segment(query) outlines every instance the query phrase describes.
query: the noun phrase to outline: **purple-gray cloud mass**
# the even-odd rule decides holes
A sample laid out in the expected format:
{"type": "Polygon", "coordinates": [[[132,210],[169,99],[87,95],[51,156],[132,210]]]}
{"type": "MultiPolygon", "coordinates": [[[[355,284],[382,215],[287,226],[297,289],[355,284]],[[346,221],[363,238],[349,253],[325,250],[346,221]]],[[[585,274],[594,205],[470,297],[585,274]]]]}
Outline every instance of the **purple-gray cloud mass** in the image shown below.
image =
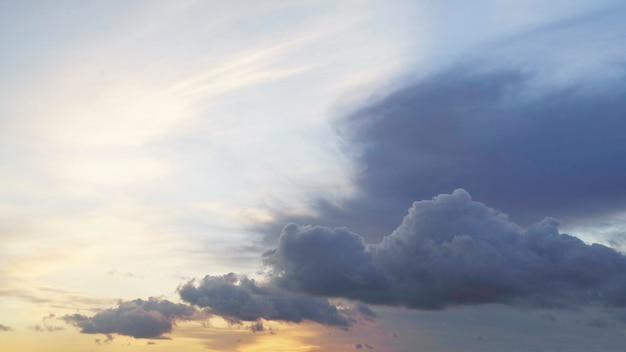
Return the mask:
{"type": "Polygon", "coordinates": [[[38,332],[56,332],[64,330],[64,327],[60,326],[51,325],[50,326],[49,321],[53,320],[56,318],[55,314],[51,314],[47,315],[42,318],[42,323],[30,327],[33,331],[38,332]]]}
{"type": "Polygon", "coordinates": [[[498,303],[524,307],[551,308],[575,308],[590,305],[604,305],[619,321],[626,310],[626,257],[613,249],[597,244],[586,244],[579,239],[559,232],[558,221],[548,218],[533,226],[523,228],[509,220],[508,216],[472,199],[467,191],[458,188],[451,194],[442,194],[432,199],[415,202],[398,227],[378,243],[365,244],[363,237],[345,228],[334,228],[288,224],[281,233],[277,247],[262,254],[268,280],[259,284],[250,278],[232,273],[220,276],[208,275],[199,280],[192,280],[178,287],[180,298],[189,305],[155,299],[120,302],[118,308],[105,310],[90,317],[79,314],[63,316],[63,320],[80,328],[83,333],[119,334],[141,338],[155,338],[171,331],[173,322],[178,319],[192,319],[197,307],[208,308],[208,313],[220,316],[234,323],[251,322],[250,329],[254,332],[265,331],[261,319],[299,323],[309,321],[345,329],[356,323],[373,319],[376,315],[366,304],[408,307],[412,309],[435,310],[453,306],[498,303]],[[360,302],[350,309],[340,309],[330,302],[329,298],[341,298],[360,302]]]}
{"type": "Polygon", "coordinates": [[[141,338],[155,338],[171,331],[173,322],[178,319],[190,319],[196,311],[193,307],[183,304],[178,304],[165,300],[151,298],[147,300],[138,299],[130,301],[120,301],[117,308],[104,310],[91,317],[79,314],[67,315],[61,319],[80,328],[82,333],[93,334],[117,334],[141,338]]]}
{"type": "Polygon", "coordinates": [[[509,220],[506,215],[471,199],[467,191],[459,189],[450,194],[442,194],[431,200],[415,202],[397,229],[378,243],[365,245],[362,237],[344,228],[287,225],[280,236],[278,247],[265,253],[265,263],[270,269],[274,284],[286,290],[326,297],[340,297],[370,303],[422,309],[439,309],[454,305],[496,303],[550,307],[573,307],[578,305],[599,303],[617,307],[626,305],[626,257],[612,249],[598,244],[589,245],[574,237],[559,233],[557,220],[549,218],[525,230],[509,220]]]}
{"type": "Polygon", "coordinates": [[[293,293],[270,285],[257,285],[254,280],[231,273],[223,276],[206,276],[200,280],[193,280],[179,287],[179,293],[182,300],[199,307],[209,307],[211,312],[235,322],[244,321],[256,321],[260,319],[289,321],[297,323],[306,320],[337,327],[346,328],[351,322],[337,308],[326,300],[293,293]]]}
{"type": "Polygon", "coordinates": [[[360,234],[369,242],[376,242],[395,228],[407,207],[415,200],[426,199],[460,188],[467,189],[478,199],[509,214],[514,221],[524,226],[533,224],[548,216],[570,223],[626,209],[626,163],[622,162],[626,149],[625,129],[626,91],[626,55],[619,48],[625,46],[626,30],[623,8],[586,17],[555,23],[482,48],[481,55],[465,55],[473,57],[417,79],[404,78],[401,86],[389,92],[383,92],[334,121],[344,147],[343,151],[352,164],[353,196],[340,200],[315,197],[309,205],[314,215],[294,215],[283,209],[274,209],[275,221],[260,225],[259,230],[268,236],[268,243],[272,243],[285,223],[313,224],[331,227],[345,226],[360,234]]]}

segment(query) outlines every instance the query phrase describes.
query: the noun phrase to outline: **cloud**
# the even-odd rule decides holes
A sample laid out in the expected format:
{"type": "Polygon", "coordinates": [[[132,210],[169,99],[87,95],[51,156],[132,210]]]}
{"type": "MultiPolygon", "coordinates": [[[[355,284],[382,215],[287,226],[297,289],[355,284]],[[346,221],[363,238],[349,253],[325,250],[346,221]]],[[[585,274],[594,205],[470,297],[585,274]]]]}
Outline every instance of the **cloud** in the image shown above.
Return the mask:
{"type": "Polygon", "coordinates": [[[108,336],[115,334],[130,336],[137,338],[155,338],[171,331],[174,321],[178,319],[190,319],[197,312],[194,308],[184,304],[178,304],[165,300],[151,298],[147,300],[138,299],[130,301],[120,301],[117,308],[105,310],[90,317],[80,314],[66,315],[61,319],[80,328],[82,333],[93,334],[104,334],[108,336]]]}
{"type": "Polygon", "coordinates": [[[250,326],[250,330],[255,333],[257,332],[261,332],[265,331],[265,328],[262,322],[258,321],[253,323],[250,326]]]}
{"type": "MultiPolygon", "coordinates": [[[[459,189],[451,194],[441,194],[460,187],[470,189],[479,198],[510,214],[515,221],[526,226],[547,215],[568,219],[597,215],[626,206],[625,166],[620,162],[626,147],[621,131],[625,131],[626,89],[621,83],[626,73],[623,63],[615,64],[609,76],[589,77],[583,83],[554,85],[558,79],[541,75],[547,70],[515,63],[472,62],[465,62],[418,80],[407,79],[402,87],[369,102],[337,121],[336,127],[345,144],[345,151],[353,164],[354,194],[348,199],[317,199],[313,206],[314,215],[293,215],[277,210],[265,233],[281,234],[276,248],[264,254],[271,282],[262,284],[235,274],[209,276],[182,284],[178,289],[182,300],[234,322],[252,322],[250,330],[263,331],[262,320],[309,321],[345,328],[355,321],[327,299],[340,297],[367,303],[423,309],[441,309],[449,306],[492,303],[549,307],[573,307],[583,304],[599,303],[610,307],[626,305],[625,257],[606,246],[588,245],[574,237],[559,233],[559,223],[551,217],[526,229],[517,225],[502,213],[472,200],[468,192],[459,189]],[[402,215],[415,199],[428,199],[440,193],[432,200],[415,202],[402,221],[402,215]],[[318,226],[283,225],[290,221],[318,226]]],[[[146,307],[154,301],[135,300],[89,317],[79,314],[63,317],[86,333],[121,334],[137,337],[158,337],[172,330],[173,320],[188,318],[188,306],[175,305],[186,313],[166,314],[161,307],[146,307]]],[[[356,310],[368,318],[376,315],[362,303],[356,310]]],[[[562,24],[557,29],[565,32],[568,27],[562,24]]],[[[111,275],[124,274],[112,269],[111,275]]]]}
{"type": "Polygon", "coordinates": [[[1,324],[0,325],[0,331],[5,332],[12,331],[13,329],[11,327],[1,324]]]}
{"type": "Polygon", "coordinates": [[[113,340],[113,336],[110,334],[104,334],[106,335],[106,339],[102,340],[103,339],[96,339],[94,340],[95,344],[99,345],[103,345],[110,344],[113,340]]]}
{"type": "Polygon", "coordinates": [[[121,272],[116,269],[117,268],[112,268],[112,269],[108,271],[108,275],[111,276],[117,276],[129,278],[143,278],[142,276],[134,274],[135,273],[129,272],[121,272]]]}
{"type": "Polygon", "coordinates": [[[558,321],[557,320],[557,317],[553,314],[548,312],[544,312],[540,314],[539,313],[538,317],[547,321],[554,322],[558,321]]]}
{"type": "Polygon", "coordinates": [[[595,318],[587,321],[584,323],[588,326],[599,328],[604,328],[608,327],[609,324],[608,323],[605,319],[601,318],[595,318]]]}
{"type": "Polygon", "coordinates": [[[343,199],[314,198],[309,215],[294,214],[276,208],[273,222],[260,225],[260,230],[269,235],[272,242],[285,223],[315,224],[330,227],[346,226],[360,234],[368,241],[377,241],[395,228],[403,212],[414,200],[425,199],[460,188],[466,189],[479,199],[509,214],[518,224],[529,225],[549,216],[572,222],[626,208],[626,164],[618,162],[626,150],[626,141],[620,132],[625,130],[626,88],[622,83],[626,77],[626,55],[610,48],[622,48],[626,32],[622,10],[621,15],[602,13],[587,20],[558,23],[519,36],[509,46],[501,40],[497,47],[483,46],[481,55],[417,79],[405,78],[403,85],[390,92],[384,92],[337,120],[335,126],[344,146],[344,153],[352,163],[353,195],[343,199]],[[588,34],[592,39],[580,40],[588,34]]]}
{"type": "Polygon", "coordinates": [[[60,326],[56,326],[40,325],[37,324],[31,327],[35,332],[55,332],[64,330],[64,327],[60,326]]]}
{"type": "Polygon", "coordinates": [[[109,305],[116,300],[113,299],[89,297],[79,293],[70,291],[46,287],[37,287],[35,288],[14,288],[0,289],[0,297],[15,297],[36,304],[47,303],[52,304],[55,308],[70,309],[74,309],[78,308],[85,309],[95,309],[92,307],[99,307],[109,305]]]}
{"type": "Polygon", "coordinates": [[[42,323],[41,325],[37,324],[33,326],[30,328],[36,332],[55,332],[64,330],[65,328],[61,326],[57,326],[51,325],[50,326],[49,321],[56,318],[56,316],[52,313],[42,318],[42,323]]]}
{"type": "Polygon", "coordinates": [[[307,320],[327,325],[345,328],[349,325],[348,319],[334,306],[325,299],[318,299],[280,289],[271,285],[257,285],[255,281],[244,276],[239,276],[233,273],[220,276],[206,276],[200,280],[193,280],[179,287],[178,291],[182,300],[199,307],[210,307],[210,312],[223,317],[233,322],[248,321],[256,321],[260,319],[273,320],[279,320],[298,323],[307,320]]]}
{"type": "Polygon", "coordinates": [[[332,229],[319,226],[287,225],[281,234],[277,248],[266,253],[264,258],[274,285],[287,290],[328,297],[340,297],[369,303],[423,309],[440,309],[455,305],[494,303],[548,307],[573,307],[584,304],[600,303],[610,306],[626,306],[626,257],[612,249],[598,244],[588,245],[575,237],[559,233],[557,220],[549,218],[527,229],[523,229],[509,220],[506,215],[481,203],[473,201],[467,191],[458,189],[451,194],[442,194],[431,200],[415,202],[399,226],[379,243],[364,245],[362,237],[343,228],[332,229]]]}
{"type": "Polygon", "coordinates": [[[371,308],[366,305],[361,303],[357,303],[356,306],[356,311],[366,317],[371,318],[375,318],[378,316],[377,315],[371,308]]]}

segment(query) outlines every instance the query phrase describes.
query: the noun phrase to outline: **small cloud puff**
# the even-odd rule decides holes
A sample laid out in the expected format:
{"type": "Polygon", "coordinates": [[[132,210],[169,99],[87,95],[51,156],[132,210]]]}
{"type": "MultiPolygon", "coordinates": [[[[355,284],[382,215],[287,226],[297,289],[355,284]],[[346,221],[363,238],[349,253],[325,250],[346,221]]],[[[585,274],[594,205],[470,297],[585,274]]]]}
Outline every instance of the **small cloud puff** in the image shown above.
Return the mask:
{"type": "Polygon", "coordinates": [[[90,317],[80,314],[66,315],[61,319],[80,328],[82,333],[95,334],[99,333],[107,335],[116,334],[131,336],[137,338],[155,338],[171,331],[173,322],[177,319],[190,319],[196,311],[193,307],[183,304],[178,304],[165,300],[160,300],[155,297],[148,300],[137,299],[130,301],[120,301],[117,308],[105,310],[90,317]]]}

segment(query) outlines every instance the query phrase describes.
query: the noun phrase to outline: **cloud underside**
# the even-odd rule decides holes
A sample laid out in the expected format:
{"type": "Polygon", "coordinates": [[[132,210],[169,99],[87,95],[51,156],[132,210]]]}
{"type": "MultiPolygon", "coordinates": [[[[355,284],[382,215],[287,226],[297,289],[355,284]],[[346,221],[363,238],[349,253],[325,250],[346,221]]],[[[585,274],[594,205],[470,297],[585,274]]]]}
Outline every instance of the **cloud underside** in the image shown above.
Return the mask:
{"type": "Polygon", "coordinates": [[[580,80],[571,79],[572,84],[551,82],[554,78],[532,67],[472,62],[463,63],[410,84],[364,106],[336,121],[336,128],[343,141],[344,151],[353,165],[353,195],[345,199],[329,199],[312,196],[314,200],[307,205],[313,210],[305,215],[290,214],[289,210],[274,209],[274,222],[259,224],[259,230],[268,235],[270,244],[286,223],[313,224],[331,227],[346,226],[365,237],[369,242],[378,241],[396,227],[406,209],[415,200],[427,199],[460,188],[467,189],[474,197],[510,215],[516,223],[528,226],[548,216],[569,222],[580,221],[626,209],[626,163],[620,162],[626,152],[626,139],[622,137],[626,127],[626,88],[623,84],[626,74],[624,63],[614,62],[597,68],[598,72],[611,71],[611,79],[601,74],[580,80]]]}

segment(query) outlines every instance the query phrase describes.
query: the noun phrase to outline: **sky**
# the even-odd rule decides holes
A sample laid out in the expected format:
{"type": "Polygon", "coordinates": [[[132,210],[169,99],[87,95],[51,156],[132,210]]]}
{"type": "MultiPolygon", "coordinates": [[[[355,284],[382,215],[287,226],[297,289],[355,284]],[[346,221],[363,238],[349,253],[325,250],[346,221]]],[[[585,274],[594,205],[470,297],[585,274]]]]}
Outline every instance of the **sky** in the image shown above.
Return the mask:
{"type": "Polygon", "coordinates": [[[622,351],[626,341],[626,142],[622,135],[626,128],[626,8],[617,1],[500,0],[184,1],[26,1],[0,1],[0,349],[10,351],[346,351],[355,350],[449,352],[472,351],[622,351]]]}

